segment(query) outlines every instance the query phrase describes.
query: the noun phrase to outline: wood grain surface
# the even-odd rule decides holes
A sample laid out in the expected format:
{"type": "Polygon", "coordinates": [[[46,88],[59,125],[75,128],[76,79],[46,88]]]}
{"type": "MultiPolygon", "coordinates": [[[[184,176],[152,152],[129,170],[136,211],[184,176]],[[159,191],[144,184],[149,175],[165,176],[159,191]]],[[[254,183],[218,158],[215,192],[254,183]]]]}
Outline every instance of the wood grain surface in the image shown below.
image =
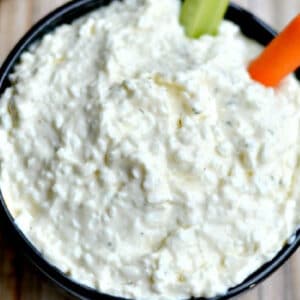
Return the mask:
{"type": "MultiPolygon", "coordinates": [[[[66,300],[71,298],[65,295],[46,279],[32,266],[12,244],[10,237],[4,229],[0,221],[0,300],[66,300]]],[[[66,2],[66,0],[0,0],[0,64],[16,42],[26,31],[30,26],[43,16],[54,8],[66,2]]],[[[281,269],[263,283],[245,295],[238,297],[239,300],[300,300],[300,250],[281,269]]],[[[300,11],[300,0],[236,0],[235,2],[243,6],[248,8],[277,29],[281,29],[288,21],[300,11]]]]}

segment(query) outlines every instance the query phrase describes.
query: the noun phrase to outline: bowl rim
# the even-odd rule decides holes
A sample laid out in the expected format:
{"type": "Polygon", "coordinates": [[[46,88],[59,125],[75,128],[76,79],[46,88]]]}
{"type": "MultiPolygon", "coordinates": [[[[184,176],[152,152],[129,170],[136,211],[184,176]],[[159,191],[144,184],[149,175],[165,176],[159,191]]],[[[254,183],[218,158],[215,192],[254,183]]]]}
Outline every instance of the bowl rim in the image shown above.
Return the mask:
{"type": "MultiPolygon", "coordinates": [[[[112,300],[124,300],[124,298],[117,297],[102,293],[101,292],[77,282],[70,278],[55,266],[46,260],[42,253],[33,245],[17,225],[14,220],[4,200],[2,193],[0,188],[0,216],[6,229],[9,233],[8,237],[12,237],[18,247],[36,267],[54,283],[68,293],[80,299],[93,300],[103,299],[112,300]]],[[[61,24],[68,23],[99,7],[107,5],[112,1],[117,0],[75,0],[59,7],[45,16],[30,29],[19,41],[9,54],[0,68],[0,96],[10,84],[9,77],[24,50],[25,51],[36,41],[46,34],[54,29],[61,24]]],[[[266,263],[249,276],[241,283],[229,289],[225,295],[220,295],[209,298],[190,298],[197,300],[224,300],[229,299],[251,289],[261,282],[283,265],[292,254],[297,250],[300,245],[300,227],[294,235],[292,241],[284,246],[273,259],[266,263]]],[[[268,44],[274,37],[277,33],[272,28],[260,19],[248,11],[235,4],[231,3],[226,15],[226,19],[228,19],[239,25],[244,34],[264,45],[268,44]]]]}

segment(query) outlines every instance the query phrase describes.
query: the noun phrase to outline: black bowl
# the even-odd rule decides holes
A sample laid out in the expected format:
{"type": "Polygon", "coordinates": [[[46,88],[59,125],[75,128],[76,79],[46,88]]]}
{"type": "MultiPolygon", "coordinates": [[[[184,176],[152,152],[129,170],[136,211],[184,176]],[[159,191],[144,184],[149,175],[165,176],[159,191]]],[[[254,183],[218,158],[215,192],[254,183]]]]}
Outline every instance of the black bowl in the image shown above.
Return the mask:
{"type": "MultiPolygon", "coordinates": [[[[10,87],[9,75],[18,61],[22,53],[33,43],[38,40],[45,34],[62,24],[71,22],[75,19],[99,7],[109,4],[113,0],[75,0],[59,8],[45,17],[40,21],[24,36],[10,53],[0,69],[0,96],[9,85],[10,87]]],[[[9,236],[14,239],[19,249],[26,254],[33,264],[37,266],[45,275],[70,294],[81,299],[91,300],[110,299],[112,300],[123,299],[103,294],[95,290],[82,285],[73,281],[54,266],[47,262],[39,251],[34,247],[17,226],[5,203],[0,189],[0,219],[4,220],[4,225],[9,232],[9,236]]],[[[300,244],[300,231],[298,229],[292,242],[283,247],[276,257],[269,262],[265,264],[242,283],[232,288],[224,295],[217,296],[208,300],[223,300],[228,299],[252,288],[267,277],[282,265],[296,250],[300,244]]],[[[239,25],[242,31],[246,36],[255,40],[264,45],[268,44],[277,33],[261,20],[237,5],[231,4],[226,14],[226,18],[239,25]]]]}

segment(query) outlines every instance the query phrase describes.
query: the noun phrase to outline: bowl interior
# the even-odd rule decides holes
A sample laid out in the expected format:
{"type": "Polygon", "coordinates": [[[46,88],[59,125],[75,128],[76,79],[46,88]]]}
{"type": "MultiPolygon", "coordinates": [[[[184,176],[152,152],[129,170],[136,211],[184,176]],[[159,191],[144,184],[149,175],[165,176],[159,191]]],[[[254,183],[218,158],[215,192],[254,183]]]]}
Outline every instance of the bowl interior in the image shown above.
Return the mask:
{"type": "MultiPolygon", "coordinates": [[[[109,4],[113,0],[76,0],[59,8],[41,20],[22,38],[9,55],[0,69],[0,96],[8,86],[10,86],[9,74],[12,72],[22,53],[33,43],[39,40],[45,34],[51,31],[61,24],[70,23],[77,18],[99,7],[109,4]]],[[[30,243],[21,231],[16,225],[6,205],[0,190],[0,216],[4,221],[7,228],[15,239],[18,246],[39,269],[47,276],[58,285],[71,294],[83,299],[110,299],[121,300],[121,298],[112,297],[108,295],[101,294],[95,290],[84,286],[73,281],[54,266],[49,263],[43,258],[41,253],[30,243]]],[[[300,229],[295,234],[293,241],[285,246],[277,255],[274,259],[264,265],[258,270],[247,278],[244,282],[230,289],[226,294],[209,299],[212,300],[225,300],[253,287],[268,276],[284,263],[296,250],[300,243],[300,229]]],[[[243,9],[236,5],[232,4],[226,14],[226,19],[230,20],[239,25],[242,31],[246,36],[255,40],[264,45],[268,44],[277,33],[262,21],[243,9]]],[[[300,72],[297,72],[298,79],[300,79],[300,72]]]]}

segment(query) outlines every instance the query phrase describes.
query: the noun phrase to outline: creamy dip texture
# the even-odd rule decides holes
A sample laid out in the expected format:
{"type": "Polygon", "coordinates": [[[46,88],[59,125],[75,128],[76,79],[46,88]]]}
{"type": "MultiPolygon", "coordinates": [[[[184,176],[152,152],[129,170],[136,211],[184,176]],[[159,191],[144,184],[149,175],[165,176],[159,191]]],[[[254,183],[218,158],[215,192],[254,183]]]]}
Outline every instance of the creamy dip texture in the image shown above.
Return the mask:
{"type": "Polygon", "coordinates": [[[291,75],[277,89],[267,88],[251,80],[247,72],[247,65],[262,49],[258,44],[243,37],[237,26],[227,21],[222,22],[218,37],[204,36],[198,40],[188,39],[178,21],[180,0],[126,0],[95,11],[72,24],[60,26],[23,55],[11,78],[13,85],[1,96],[0,115],[0,175],[2,192],[9,208],[17,223],[32,243],[42,252],[46,259],[76,280],[109,294],[138,299],[180,299],[192,296],[214,296],[239,283],[265,262],[273,258],[296,229],[299,222],[299,143],[299,116],[300,108],[299,85],[291,75]]]}

